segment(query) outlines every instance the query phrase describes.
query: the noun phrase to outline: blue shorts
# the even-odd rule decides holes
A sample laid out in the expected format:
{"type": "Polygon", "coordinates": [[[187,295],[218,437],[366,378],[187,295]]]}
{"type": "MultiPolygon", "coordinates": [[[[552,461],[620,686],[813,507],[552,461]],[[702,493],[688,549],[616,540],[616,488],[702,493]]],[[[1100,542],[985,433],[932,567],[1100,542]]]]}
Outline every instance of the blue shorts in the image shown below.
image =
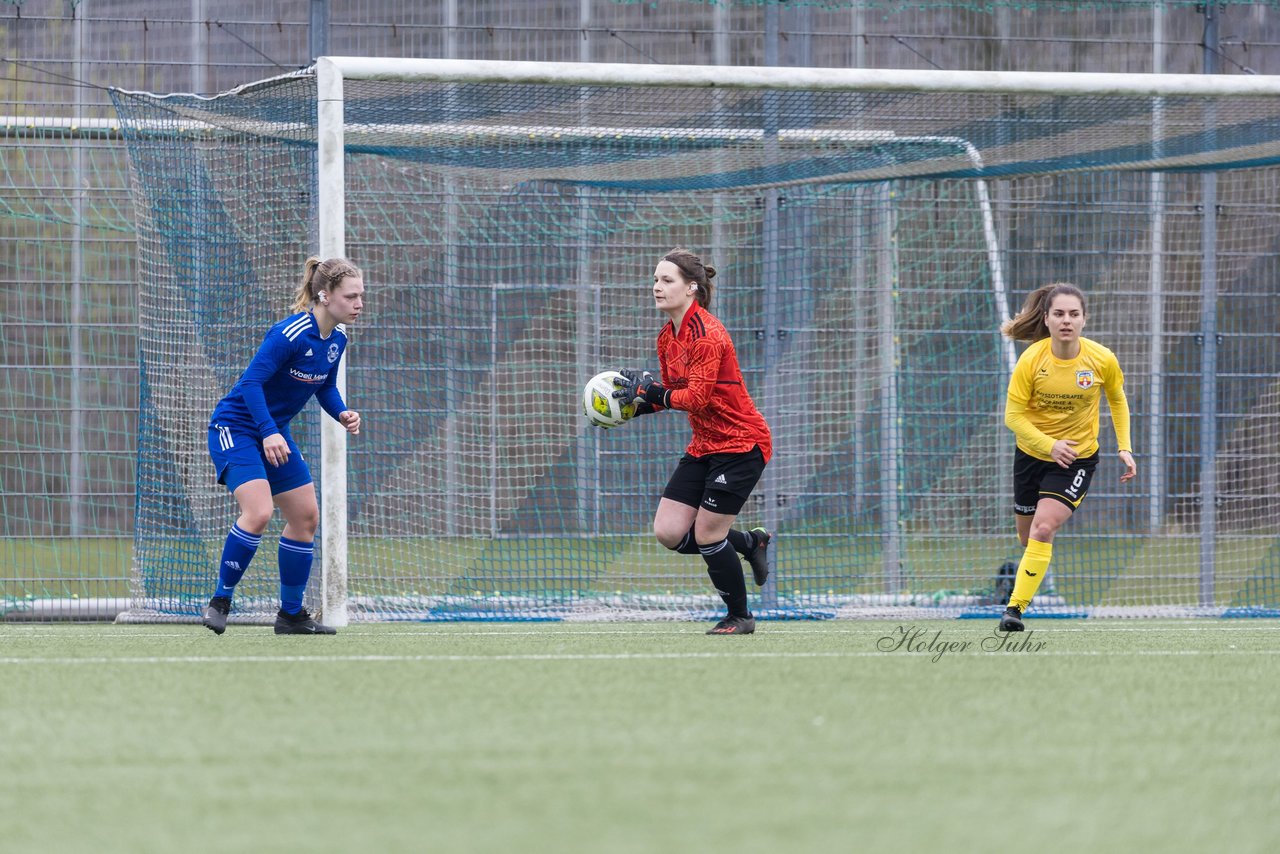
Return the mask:
{"type": "Polygon", "coordinates": [[[294,440],[287,433],[283,434],[290,451],[289,459],[279,467],[268,463],[263,453],[261,440],[251,434],[214,424],[208,430],[208,446],[219,484],[224,484],[233,494],[240,485],[256,479],[268,480],[272,496],[311,483],[312,477],[308,466],[294,440]]]}

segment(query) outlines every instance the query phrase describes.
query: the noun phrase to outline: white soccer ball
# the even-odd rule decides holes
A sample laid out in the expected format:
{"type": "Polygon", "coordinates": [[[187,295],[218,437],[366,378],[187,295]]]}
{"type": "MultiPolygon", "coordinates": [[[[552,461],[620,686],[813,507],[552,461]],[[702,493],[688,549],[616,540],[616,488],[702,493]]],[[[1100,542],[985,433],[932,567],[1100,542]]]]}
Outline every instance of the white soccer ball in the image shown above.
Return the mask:
{"type": "Polygon", "coordinates": [[[608,428],[616,427],[633,417],[635,412],[634,402],[619,400],[612,395],[615,390],[614,379],[624,379],[618,371],[604,371],[591,378],[583,389],[583,403],[584,413],[591,422],[599,427],[608,428]]]}

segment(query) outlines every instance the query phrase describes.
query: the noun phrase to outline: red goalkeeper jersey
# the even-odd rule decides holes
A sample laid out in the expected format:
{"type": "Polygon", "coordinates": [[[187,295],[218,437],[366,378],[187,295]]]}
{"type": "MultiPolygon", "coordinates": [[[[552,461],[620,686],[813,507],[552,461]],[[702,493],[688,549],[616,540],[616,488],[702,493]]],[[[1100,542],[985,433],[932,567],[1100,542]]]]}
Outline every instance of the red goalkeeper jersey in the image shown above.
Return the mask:
{"type": "Polygon", "coordinates": [[[697,457],[721,453],[746,453],[758,444],[767,463],[772,453],[771,432],[747,391],[730,336],[720,321],[695,302],[686,313],[678,333],[670,322],[664,325],[656,341],[663,386],[671,390],[669,401],[672,408],[686,411],[694,434],[686,452],[697,457]]]}

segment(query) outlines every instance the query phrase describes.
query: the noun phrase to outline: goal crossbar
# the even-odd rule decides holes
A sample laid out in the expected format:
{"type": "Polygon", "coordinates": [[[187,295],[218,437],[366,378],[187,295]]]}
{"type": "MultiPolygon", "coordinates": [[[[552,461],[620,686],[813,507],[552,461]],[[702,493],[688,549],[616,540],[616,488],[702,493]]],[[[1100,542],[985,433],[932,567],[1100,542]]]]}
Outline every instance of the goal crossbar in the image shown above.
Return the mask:
{"type": "Polygon", "coordinates": [[[536,83],[583,85],[829,91],[852,90],[891,92],[989,93],[1060,95],[1103,95],[1149,97],[1172,96],[1225,96],[1280,97],[1280,75],[1225,75],[977,71],[670,65],[349,57],[331,56],[317,59],[317,73],[336,73],[344,78],[389,81],[431,81],[461,83],[536,83]]]}

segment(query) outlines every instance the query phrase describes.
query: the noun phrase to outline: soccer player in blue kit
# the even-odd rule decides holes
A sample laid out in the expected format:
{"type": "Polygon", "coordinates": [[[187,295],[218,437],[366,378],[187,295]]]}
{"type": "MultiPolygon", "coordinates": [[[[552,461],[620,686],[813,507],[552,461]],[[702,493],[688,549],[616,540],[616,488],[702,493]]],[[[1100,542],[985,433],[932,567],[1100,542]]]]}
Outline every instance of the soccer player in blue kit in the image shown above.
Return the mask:
{"type": "Polygon", "coordinates": [[[357,319],[363,309],[364,284],[361,269],[343,258],[323,260],[308,257],[290,316],[272,326],[239,381],[212,411],[208,433],[209,452],[219,480],[235,497],[241,512],[226,538],[219,569],[217,588],[203,614],[202,624],[220,636],[225,630],[234,590],[255,555],[276,505],[287,521],[279,541],[280,606],[274,628],[276,634],[336,634],[336,630],[314,620],[301,605],[312,565],[319,510],[311,473],[289,431],[290,421],[314,395],[323,409],[351,434],[359,434],[361,415],[348,408],[336,386],[338,367],[348,341],[344,325],[357,319]]]}

